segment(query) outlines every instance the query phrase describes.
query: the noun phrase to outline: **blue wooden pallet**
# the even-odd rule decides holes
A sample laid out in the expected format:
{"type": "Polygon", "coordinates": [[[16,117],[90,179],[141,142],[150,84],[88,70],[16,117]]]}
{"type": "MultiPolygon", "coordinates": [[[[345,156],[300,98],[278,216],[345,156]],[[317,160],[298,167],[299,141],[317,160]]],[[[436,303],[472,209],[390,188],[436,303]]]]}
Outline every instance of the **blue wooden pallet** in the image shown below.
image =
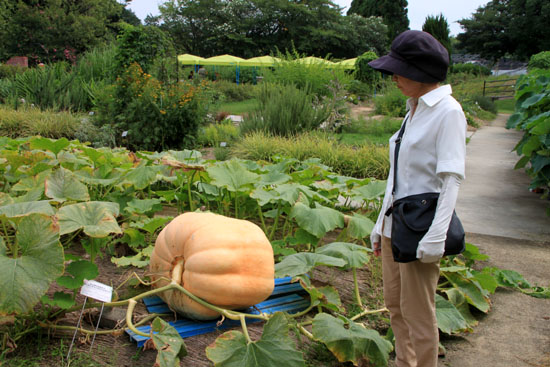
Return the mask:
{"type": "MultiPolygon", "coordinates": [[[[245,310],[242,312],[253,314],[265,313],[270,314],[280,311],[291,313],[295,313],[306,309],[310,303],[309,299],[303,297],[303,289],[299,283],[291,283],[291,277],[284,278],[276,278],[274,291],[268,299],[245,310]]],[[[239,321],[227,319],[220,325],[218,325],[218,320],[200,321],[183,318],[168,323],[175,328],[182,338],[203,334],[217,330],[222,330],[240,325],[239,321]]],[[[154,296],[142,299],[149,313],[173,313],[160,297],[154,296]]],[[[127,328],[126,332],[132,340],[136,342],[138,347],[142,347],[149,338],[138,335],[127,328]]],[[[150,333],[150,325],[137,327],[138,330],[144,333],[150,333]]],[[[247,319],[247,323],[262,321],[258,319],[247,319]]]]}

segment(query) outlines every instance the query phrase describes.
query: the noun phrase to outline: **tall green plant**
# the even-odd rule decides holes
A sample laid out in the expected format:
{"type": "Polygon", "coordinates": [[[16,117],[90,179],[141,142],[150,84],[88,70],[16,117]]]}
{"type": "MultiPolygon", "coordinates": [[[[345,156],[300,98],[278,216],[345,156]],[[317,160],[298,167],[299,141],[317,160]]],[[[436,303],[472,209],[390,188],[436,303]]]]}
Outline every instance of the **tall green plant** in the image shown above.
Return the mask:
{"type": "Polygon", "coordinates": [[[280,59],[272,69],[263,71],[264,79],[267,82],[285,84],[292,84],[301,89],[307,89],[312,93],[318,96],[329,96],[331,92],[329,87],[332,80],[339,80],[342,84],[347,84],[353,79],[351,75],[347,74],[345,70],[341,68],[333,68],[328,64],[321,62],[313,62],[309,63],[296,60],[306,57],[294,50],[283,53],[279,52],[276,57],[280,59]]]}
{"type": "MultiPolygon", "coordinates": [[[[507,128],[524,131],[524,135],[514,149],[522,157],[514,168],[523,168],[527,166],[526,170],[532,179],[530,188],[542,190],[544,199],[550,194],[550,70],[539,69],[532,71],[518,80],[516,90],[516,112],[508,119],[507,128]]],[[[547,212],[550,216],[550,207],[547,212]]]]}
{"type": "Polygon", "coordinates": [[[305,131],[316,129],[330,116],[330,106],[323,104],[314,104],[314,96],[310,93],[311,89],[306,84],[305,89],[300,89],[293,85],[282,85],[265,83],[261,86],[259,94],[259,107],[241,126],[241,131],[245,133],[258,130],[281,136],[288,136],[305,131]]]}

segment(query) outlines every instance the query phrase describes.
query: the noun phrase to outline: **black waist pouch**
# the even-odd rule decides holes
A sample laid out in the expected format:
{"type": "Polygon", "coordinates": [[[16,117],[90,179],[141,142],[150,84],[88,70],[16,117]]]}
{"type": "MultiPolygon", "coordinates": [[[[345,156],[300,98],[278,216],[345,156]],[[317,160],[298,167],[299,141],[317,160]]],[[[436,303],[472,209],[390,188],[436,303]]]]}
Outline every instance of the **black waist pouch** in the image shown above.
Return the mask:
{"type": "MultiPolygon", "coordinates": [[[[391,242],[393,256],[395,261],[404,263],[417,260],[416,253],[419,242],[427,232],[433,221],[435,214],[439,193],[423,193],[402,198],[394,202],[392,207],[385,214],[387,215],[392,214],[391,242]]],[[[465,233],[462,225],[454,210],[452,217],[447,233],[444,256],[461,254],[465,248],[465,233]]]]}

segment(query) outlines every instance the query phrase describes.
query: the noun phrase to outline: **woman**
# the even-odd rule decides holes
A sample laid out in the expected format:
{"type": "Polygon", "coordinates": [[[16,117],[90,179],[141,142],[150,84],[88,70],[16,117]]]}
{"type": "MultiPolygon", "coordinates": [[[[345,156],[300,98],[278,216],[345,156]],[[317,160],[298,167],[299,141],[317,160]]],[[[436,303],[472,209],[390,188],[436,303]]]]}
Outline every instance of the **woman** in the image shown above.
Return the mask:
{"type": "Polygon", "coordinates": [[[374,69],[393,76],[393,80],[404,95],[410,97],[407,101],[407,115],[404,120],[405,128],[398,153],[397,186],[393,186],[395,145],[398,133],[390,138],[390,169],[383,207],[371,236],[371,241],[375,255],[382,256],[385,304],[390,311],[391,324],[396,340],[396,367],[437,367],[439,335],[435,313],[435,293],[439,275],[439,261],[443,254],[446,235],[456,202],[459,186],[464,177],[466,120],[460,105],[451,95],[452,91],[450,85],[439,85],[445,80],[449,61],[448,52],[435,38],[425,32],[411,30],[400,33],[392,43],[390,53],[369,63],[374,69]],[[417,251],[417,262],[399,263],[394,261],[391,248],[391,236],[392,216],[386,213],[394,201],[404,197],[429,192],[440,192],[435,217],[428,231],[419,243],[417,251]]]}

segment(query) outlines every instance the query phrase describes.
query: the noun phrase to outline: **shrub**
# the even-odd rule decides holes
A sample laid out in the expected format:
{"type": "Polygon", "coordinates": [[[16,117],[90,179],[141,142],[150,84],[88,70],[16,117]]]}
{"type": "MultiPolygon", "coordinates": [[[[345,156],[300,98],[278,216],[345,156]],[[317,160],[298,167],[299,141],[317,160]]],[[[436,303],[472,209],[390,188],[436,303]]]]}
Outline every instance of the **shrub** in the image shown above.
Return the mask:
{"type": "Polygon", "coordinates": [[[487,76],[491,75],[491,71],[489,68],[482,65],[470,63],[460,63],[451,65],[449,72],[455,74],[462,73],[469,74],[477,76],[487,76]]]}
{"type": "Polygon", "coordinates": [[[405,116],[406,112],[406,103],[407,97],[403,95],[397,87],[393,84],[388,84],[382,94],[378,95],[374,98],[375,108],[375,113],[394,117],[400,117],[405,116]]]}
{"type": "Polygon", "coordinates": [[[550,51],[544,51],[538,53],[531,56],[528,65],[528,69],[532,69],[536,68],[543,69],[550,69],[550,51]]]}
{"type": "Polygon", "coordinates": [[[331,167],[334,172],[343,175],[361,178],[372,177],[386,180],[389,169],[388,147],[367,144],[356,147],[339,144],[334,138],[324,133],[308,133],[295,136],[290,138],[273,136],[262,132],[256,132],[248,135],[234,144],[230,151],[232,156],[246,159],[272,161],[281,156],[295,158],[299,160],[305,160],[309,158],[319,158],[323,164],[331,167]]]}
{"type": "Polygon", "coordinates": [[[289,136],[300,132],[313,130],[319,127],[330,115],[331,110],[329,105],[323,104],[314,104],[315,97],[310,93],[310,89],[307,85],[304,89],[299,89],[293,85],[281,85],[277,84],[263,83],[260,88],[259,93],[259,105],[258,109],[250,114],[249,118],[245,119],[241,125],[241,130],[243,134],[253,131],[262,131],[281,136],[289,136]]]}
{"type": "Polygon", "coordinates": [[[114,85],[103,90],[98,96],[95,102],[97,111],[94,120],[98,126],[111,125],[117,136],[117,144],[126,146],[136,150],[155,150],[178,149],[194,146],[200,123],[205,119],[208,108],[208,96],[209,82],[205,81],[198,85],[186,82],[169,85],[163,84],[149,74],[145,73],[138,64],[134,63],[119,77],[114,85]]]}
{"type": "Polygon", "coordinates": [[[485,111],[492,112],[490,113],[497,114],[498,110],[496,105],[492,99],[488,97],[481,95],[474,95],[472,99],[479,107],[485,111]]]}
{"type": "Polygon", "coordinates": [[[231,81],[224,80],[220,80],[215,83],[215,89],[225,97],[225,101],[241,101],[253,98],[256,94],[254,85],[248,84],[237,84],[231,81]]]}
{"type": "Polygon", "coordinates": [[[239,128],[234,125],[228,120],[220,122],[222,123],[211,124],[201,129],[198,138],[198,144],[205,146],[218,147],[221,142],[231,142],[235,140],[239,137],[239,128]]]}
{"type": "Polygon", "coordinates": [[[379,82],[380,78],[380,73],[368,65],[369,62],[379,57],[373,51],[368,51],[362,55],[357,58],[355,65],[355,79],[360,81],[369,85],[374,89],[375,85],[379,82]]]}

